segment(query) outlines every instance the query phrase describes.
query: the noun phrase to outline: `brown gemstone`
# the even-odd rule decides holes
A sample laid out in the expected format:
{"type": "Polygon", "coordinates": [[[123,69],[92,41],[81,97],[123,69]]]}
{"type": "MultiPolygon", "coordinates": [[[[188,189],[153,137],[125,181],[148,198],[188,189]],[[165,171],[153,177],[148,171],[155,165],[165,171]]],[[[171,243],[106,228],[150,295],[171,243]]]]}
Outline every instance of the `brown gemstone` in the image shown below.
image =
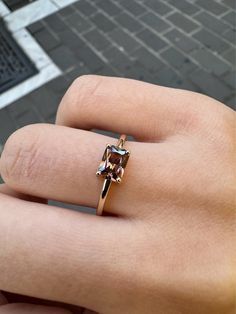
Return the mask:
{"type": "Polygon", "coordinates": [[[113,145],[108,145],[105,150],[102,160],[103,160],[98,168],[98,174],[106,177],[110,177],[112,181],[117,181],[121,180],[122,177],[129,158],[130,153],[126,149],[113,145]]]}

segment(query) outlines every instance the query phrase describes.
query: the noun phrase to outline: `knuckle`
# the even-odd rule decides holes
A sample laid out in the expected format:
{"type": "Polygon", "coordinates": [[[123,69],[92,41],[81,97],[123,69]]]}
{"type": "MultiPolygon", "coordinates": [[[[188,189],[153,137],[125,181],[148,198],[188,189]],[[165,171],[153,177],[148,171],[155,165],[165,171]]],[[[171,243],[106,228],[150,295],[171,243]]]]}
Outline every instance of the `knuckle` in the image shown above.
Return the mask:
{"type": "Polygon", "coordinates": [[[58,116],[66,116],[71,118],[72,120],[76,112],[76,116],[81,118],[85,116],[83,115],[89,114],[89,109],[96,101],[96,97],[101,93],[98,91],[102,90],[102,85],[104,78],[100,76],[96,75],[82,75],[74,80],[63,98],[58,111],[58,116]]]}
{"type": "Polygon", "coordinates": [[[11,135],[7,141],[4,148],[1,158],[0,168],[2,177],[5,182],[10,184],[15,182],[16,179],[18,182],[25,177],[29,178],[33,178],[36,170],[37,172],[36,161],[39,152],[38,145],[39,132],[35,125],[30,125],[18,130],[11,135]]]}

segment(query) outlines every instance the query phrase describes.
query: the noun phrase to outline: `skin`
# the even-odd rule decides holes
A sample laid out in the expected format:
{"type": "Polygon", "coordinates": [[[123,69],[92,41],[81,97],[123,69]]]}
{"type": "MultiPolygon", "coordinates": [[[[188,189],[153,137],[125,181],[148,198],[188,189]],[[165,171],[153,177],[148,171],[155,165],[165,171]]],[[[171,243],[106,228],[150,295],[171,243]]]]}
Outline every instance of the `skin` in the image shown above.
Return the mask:
{"type": "MultiPolygon", "coordinates": [[[[235,254],[236,170],[236,113],[219,102],[203,95],[187,91],[168,88],[120,78],[108,78],[90,75],[81,77],[72,84],[60,104],[55,125],[40,124],[27,126],[14,133],[7,141],[0,162],[0,172],[5,182],[0,197],[0,289],[9,292],[78,306],[77,314],[80,306],[102,314],[141,313],[190,314],[233,314],[236,307],[236,258],[235,254]],[[90,129],[99,129],[132,135],[137,141],[128,141],[125,146],[132,153],[125,172],[123,182],[112,187],[105,206],[106,216],[100,217],[62,209],[44,204],[42,199],[52,199],[96,208],[102,184],[101,178],[97,178],[95,174],[106,144],[116,144],[116,139],[94,133],[90,129]]],[[[6,304],[7,300],[0,296],[0,314],[33,313],[39,314],[68,313],[69,309],[40,307],[32,311],[30,305],[6,304]],[[15,312],[10,306],[17,307],[15,312]]]]}

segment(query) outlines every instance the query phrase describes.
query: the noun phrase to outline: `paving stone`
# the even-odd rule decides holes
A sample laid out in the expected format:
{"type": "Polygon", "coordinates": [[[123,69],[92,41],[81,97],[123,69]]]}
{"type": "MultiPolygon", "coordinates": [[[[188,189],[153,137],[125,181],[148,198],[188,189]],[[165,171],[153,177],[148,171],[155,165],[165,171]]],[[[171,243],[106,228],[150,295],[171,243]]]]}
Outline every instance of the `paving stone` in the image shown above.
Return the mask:
{"type": "Polygon", "coordinates": [[[174,0],[168,0],[169,4],[170,3],[179,10],[184,13],[189,15],[193,15],[194,14],[200,10],[199,7],[198,7],[192,3],[189,2],[185,0],[178,1],[174,0]]]}
{"type": "Polygon", "coordinates": [[[204,9],[216,15],[220,15],[227,11],[228,9],[227,7],[213,0],[208,1],[204,0],[196,0],[196,2],[195,3],[204,9]]]}
{"type": "Polygon", "coordinates": [[[147,48],[143,47],[141,47],[131,54],[139,63],[143,65],[145,69],[146,69],[151,73],[155,73],[160,69],[166,65],[157,57],[153,54],[148,51],[147,48]]]}
{"type": "Polygon", "coordinates": [[[116,47],[111,47],[103,52],[104,57],[108,60],[112,67],[113,67],[121,74],[125,72],[130,66],[131,61],[130,60],[127,55],[126,55],[116,47]]]}
{"type": "Polygon", "coordinates": [[[20,128],[30,124],[33,124],[37,123],[44,122],[44,120],[40,118],[39,114],[35,111],[33,106],[31,104],[31,109],[25,112],[24,114],[17,118],[17,127],[20,128]]]}
{"type": "Polygon", "coordinates": [[[47,88],[47,84],[30,93],[29,96],[28,96],[34,106],[35,109],[45,121],[49,118],[56,115],[57,110],[61,99],[63,95],[63,93],[60,95],[47,88]]]}
{"type": "Polygon", "coordinates": [[[16,128],[15,121],[11,118],[7,109],[9,108],[5,108],[0,110],[0,123],[1,127],[0,138],[0,143],[3,144],[4,144],[8,137],[14,132],[16,128]]]}
{"type": "Polygon", "coordinates": [[[156,78],[148,71],[138,62],[140,61],[135,61],[131,63],[129,68],[125,71],[124,76],[126,78],[134,79],[151,83],[155,84],[156,82],[156,78]]]}
{"type": "Polygon", "coordinates": [[[236,85],[236,71],[231,71],[233,72],[229,72],[224,78],[224,81],[231,87],[234,89],[235,89],[236,85]]]}
{"type": "Polygon", "coordinates": [[[66,26],[65,24],[59,15],[55,14],[51,14],[53,15],[49,15],[48,17],[44,18],[44,22],[54,31],[56,32],[56,33],[64,30],[66,26]]]}
{"type": "Polygon", "coordinates": [[[156,79],[158,84],[164,86],[173,87],[177,87],[175,86],[179,85],[182,80],[182,79],[174,70],[167,66],[158,71],[156,75],[156,79]]]}
{"type": "Polygon", "coordinates": [[[97,75],[108,76],[116,77],[118,76],[117,72],[108,65],[105,66],[97,71],[96,73],[97,75]]]}
{"type": "Polygon", "coordinates": [[[101,13],[96,13],[91,19],[92,22],[100,29],[105,32],[109,32],[116,28],[117,27],[116,24],[109,19],[103,14],[101,13]]]}
{"type": "Polygon", "coordinates": [[[203,28],[195,34],[192,36],[201,42],[204,46],[208,48],[214,52],[222,53],[230,48],[230,46],[227,42],[223,40],[219,37],[208,31],[207,29],[203,28]]]}
{"type": "Polygon", "coordinates": [[[114,16],[118,14],[122,11],[120,7],[119,7],[114,3],[109,0],[101,0],[96,4],[98,8],[102,9],[104,11],[110,16],[114,16]]]}
{"type": "Polygon", "coordinates": [[[232,11],[223,16],[223,19],[230,24],[234,26],[236,26],[236,12],[232,11]]]}
{"type": "Polygon", "coordinates": [[[188,53],[196,49],[201,45],[195,41],[190,37],[188,36],[176,29],[173,29],[166,33],[165,32],[165,36],[171,43],[179,48],[185,52],[188,53]]]}
{"type": "Polygon", "coordinates": [[[74,14],[74,8],[71,6],[66,6],[66,7],[60,10],[59,11],[58,13],[62,18],[70,16],[73,12],[74,14]]]}
{"type": "Polygon", "coordinates": [[[74,55],[70,49],[66,46],[60,46],[50,51],[49,54],[50,56],[53,60],[59,67],[61,70],[65,71],[67,70],[75,64],[77,63],[77,61],[74,55]]]}
{"type": "Polygon", "coordinates": [[[75,2],[74,7],[81,13],[82,13],[87,16],[91,16],[93,14],[97,12],[97,8],[91,4],[87,1],[84,0],[82,1],[75,2]]]}
{"type": "Polygon", "coordinates": [[[137,34],[136,36],[141,40],[148,46],[152,48],[153,50],[157,51],[167,46],[167,43],[153,32],[147,29],[145,29],[137,34]]]}
{"type": "Polygon", "coordinates": [[[223,58],[233,65],[234,69],[236,66],[236,53],[235,49],[231,49],[229,50],[222,55],[223,58]]]}
{"type": "Polygon", "coordinates": [[[70,28],[66,27],[65,29],[57,34],[60,40],[61,44],[67,46],[70,50],[74,51],[75,49],[77,52],[78,48],[79,48],[83,47],[85,44],[84,40],[81,39],[81,37],[79,37],[77,33],[76,33],[72,30],[70,28]]]}
{"type": "Polygon", "coordinates": [[[75,12],[71,15],[65,20],[68,25],[73,29],[75,29],[79,34],[83,32],[85,32],[92,28],[92,24],[85,18],[80,14],[77,12],[75,12]]]}
{"type": "Polygon", "coordinates": [[[218,34],[223,34],[229,27],[227,24],[218,18],[204,11],[202,12],[201,12],[194,17],[197,21],[206,27],[206,29],[209,29],[218,34]]]}
{"type": "Polygon", "coordinates": [[[101,32],[96,29],[94,29],[90,31],[83,35],[83,37],[93,45],[98,51],[102,51],[106,49],[107,47],[111,45],[111,43],[101,32]]]}
{"type": "Polygon", "coordinates": [[[236,29],[230,29],[228,30],[223,34],[223,38],[227,40],[233,44],[236,45],[236,29]]]}
{"type": "Polygon", "coordinates": [[[38,21],[28,26],[27,29],[33,34],[34,34],[39,31],[45,28],[44,24],[40,21],[38,21]]]}
{"type": "Polygon", "coordinates": [[[184,32],[189,33],[198,28],[199,28],[199,25],[192,20],[186,16],[185,16],[179,12],[176,12],[167,17],[167,19],[173,23],[175,25],[184,31],[184,32]]]}
{"type": "Polygon", "coordinates": [[[60,45],[60,41],[54,36],[52,34],[48,29],[44,28],[36,33],[34,35],[36,39],[43,48],[44,50],[49,51],[60,45]]]}
{"type": "Polygon", "coordinates": [[[26,97],[22,98],[21,98],[12,103],[11,105],[7,107],[7,112],[8,110],[9,114],[14,121],[16,121],[18,117],[19,117],[30,109],[32,105],[31,101],[26,97]]]}
{"type": "Polygon", "coordinates": [[[86,46],[82,47],[84,48],[79,49],[76,55],[78,61],[82,61],[85,65],[91,72],[92,73],[96,71],[97,71],[104,66],[104,63],[101,58],[99,58],[97,54],[95,54],[93,50],[90,47],[86,46]]]}
{"type": "Polygon", "coordinates": [[[170,48],[162,53],[161,54],[162,57],[171,65],[178,70],[180,70],[182,74],[187,74],[193,72],[196,68],[196,66],[188,57],[181,53],[179,51],[172,47],[170,47],[170,48]]]}
{"type": "Polygon", "coordinates": [[[138,20],[134,18],[129,14],[125,12],[123,12],[121,13],[115,17],[115,19],[120,25],[128,30],[133,33],[136,33],[140,31],[144,27],[138,20]]]}
{"type": "Polygon", "coordinates": [[[234,110],[236,110],[236,95],[232,96],[229,100],[226,101],[226,105],[227,105],[234,110]]]}
{"type": "Polygon", "coordinates": [[[223,3],[229,7],[235,10],[236,10],[236,5],[235,0],[223,0],[223,3]]]}
{"type": "Polygon", "coordinates": [[[128,53],[132,52],[134,50],[140,46],[139,42],[130,35],[121,29],[116,29],[109,33],[109,37],[118,45],[128,53]]]}
{"type": "Polygon", "coordinates": [[[147,9],[146,10],[145,6],[141,5],[141,4],[134,1],[122,1],[120,4],[130,13],[135,16],[138,16],[144,13],[147,9]]]}
{"type": "Polygon", "coordinates": [[[231,95],[232,91],[232,90],[221,81],[212,74],[211,74],[207,72],[202,69],[198,69],[198,70],[192,73],[191,72],[190,78],[194,84],[196,84],[200,88],[202,92],[209,96],[217,99],[221,101],[223,101],[231,95]]]}
{"type": "Polygon", "coordinates": [[[140,17],[140,20],[143,21],[143,22],[154,30],[158,32],[162,32],[166,30],[171,27],[171,25],[163,20],[163,19],[159,17],[155,14],[151,13],[153,12],[150,12],[146,13],[140,17]]]}
{"type": "Polygon", "coordinates": [[[90,71],[82,62],[80,63],[72,69],[66,73],[65,77],[70,84],[77,78],[81,76],[82,75],[90,74],[90,71]]]}
{"type": "Polygon", "coordinates": [[[146,0],[142,2],[151,9],[155,11],[157,13],[162,16],[172,11],[173,9],[167,4],[158,0],[146,0]]]}
{"type": "Polygon", "coordinates": [[[65,76],[62,75],[50,81],[46,84],[47,89],[55,94],[58,94],[60,96],[64,94],[65,94],[66,90],[69,88],[69,84],[66,79],[65,76]]]}
{"type": "Polygon", "coordinates": [[[205,49],[200,49],[195,51],[190,55],[194,58],[194,59],[198,61],[201,66],[202,67],[206,70],[207,70],[219,76],[223,75],[230,70],[231,67],[225,62],[221,60],[218,56],[214,54],[210,51],[205,49]]]}

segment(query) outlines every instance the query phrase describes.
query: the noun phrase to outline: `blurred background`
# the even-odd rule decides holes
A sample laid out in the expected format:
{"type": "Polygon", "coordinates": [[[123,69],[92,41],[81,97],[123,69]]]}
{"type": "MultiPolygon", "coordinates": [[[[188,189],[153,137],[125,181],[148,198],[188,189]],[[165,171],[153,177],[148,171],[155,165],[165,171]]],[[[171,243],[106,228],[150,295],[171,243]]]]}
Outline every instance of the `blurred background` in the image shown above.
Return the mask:
{"type": "Polygon", "coordinates": [[[59,102],[66,90],[75,78],[81,75],[90,73],[102,75],[127,77],[162,85],[191,90],[203,93],[222,101],[231,108],[236,109],[236,96],[235,92],[236,80],[236,0],[230,0],[38,0],[0,0],[0,153],[8,136],[18,128],[28,124],[42,122],[53,123],[59,102]]]}

